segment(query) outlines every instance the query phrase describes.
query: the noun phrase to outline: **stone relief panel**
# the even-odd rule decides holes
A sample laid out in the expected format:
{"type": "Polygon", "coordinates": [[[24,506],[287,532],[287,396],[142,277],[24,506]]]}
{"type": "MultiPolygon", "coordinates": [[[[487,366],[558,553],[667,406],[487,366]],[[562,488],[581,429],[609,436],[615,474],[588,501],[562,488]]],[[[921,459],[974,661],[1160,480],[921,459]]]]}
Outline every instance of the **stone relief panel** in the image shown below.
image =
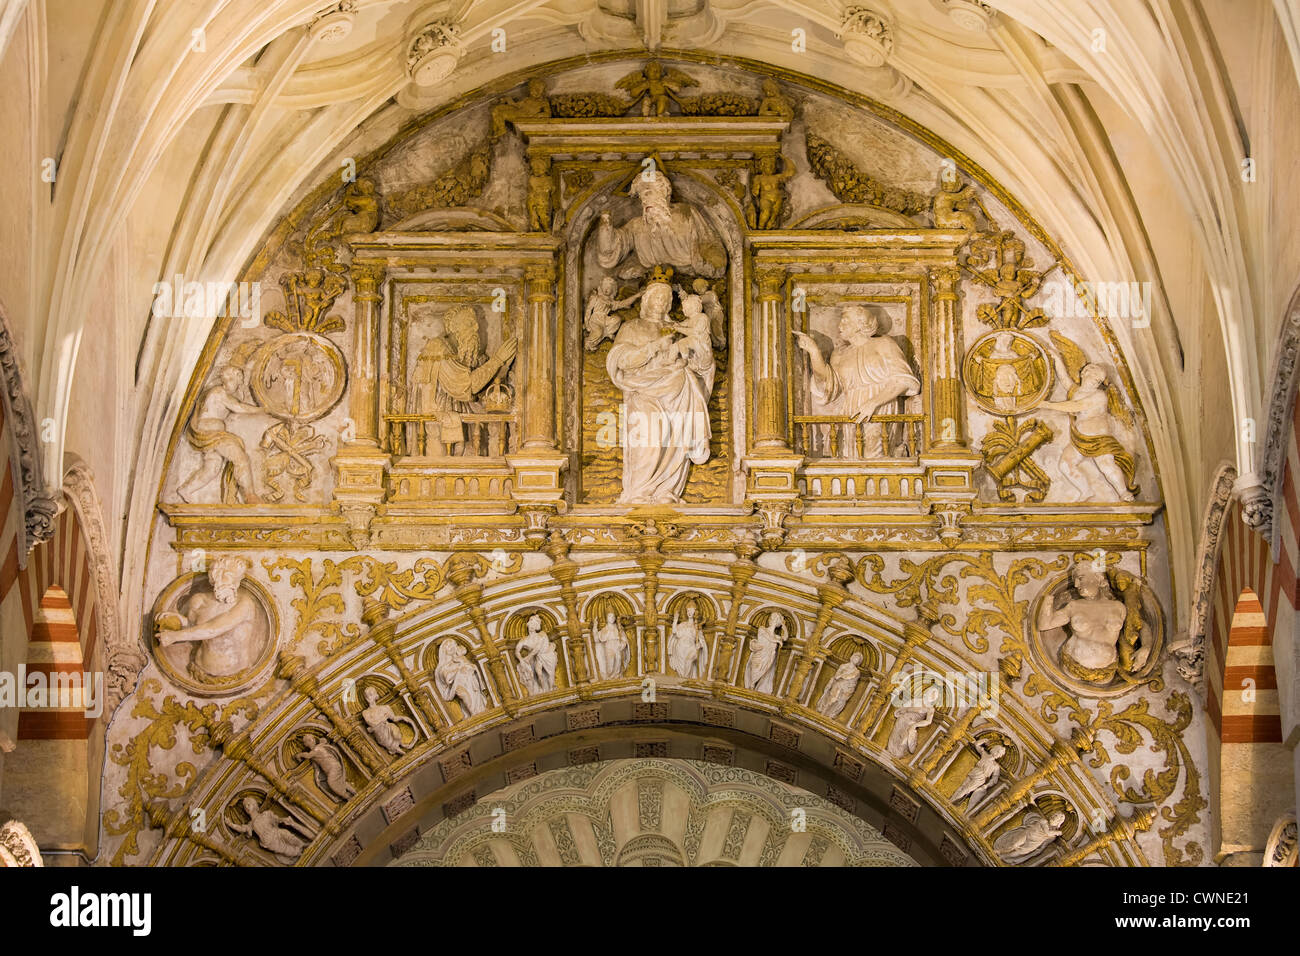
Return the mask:
{"type": "MultiPolygon", "coordinates": [[[[1123,364],[1104,325],[1059,294],[1068,263],[979,169],[950,159],[937,139],[798,81],[719,65],[637,59],[580,66],[409,124],[396,143],[362,130],[375,155],[354,181],[323,189],[297,211],[258,260],[268,305],[258,323],[232,323],[194,384],[176,434],[142,594],[152,667],[111,728],[106,827],[116,860],[323,860],[322,824],[376,800],[386,781],[433,753],[454,776],[464,741],[524,714],[581,701],[633,699],[652,717],[667,699],[718,699],[827,734],[855,758],[882,764],[967,827],[989,862],[1199,862],[1205,824],[1199,713],[1163,651],[1173,632],[1158,480],[1123,364]],[[188,799],[201,792],[228,835],[175,835],[188,799]],[[242,783],[216,783],[217,768],[234,759],[242,783]]],[[[474,860],[541,850],[476,846],[474,860]]],[[[648,842],[607,858],[666,856],[648,842]]]]}

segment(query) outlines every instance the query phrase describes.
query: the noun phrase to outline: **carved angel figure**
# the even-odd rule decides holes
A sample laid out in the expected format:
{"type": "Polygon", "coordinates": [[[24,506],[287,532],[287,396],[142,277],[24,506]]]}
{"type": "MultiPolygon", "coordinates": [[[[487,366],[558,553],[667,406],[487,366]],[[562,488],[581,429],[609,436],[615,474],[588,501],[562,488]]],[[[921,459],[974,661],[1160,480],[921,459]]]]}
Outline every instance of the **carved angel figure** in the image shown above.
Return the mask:
{"type": "Polygon", "coordinates": [[[635,108],[639,103],[643,116],[667,116],[672,102],[680,103],[678,95],[682,89],[698,85],[695,80],[683,72],[671,67],[666,69],[660,62],[652,60],[640,71],[626,76],[616,83],[616,87],[624,91],[630,98],[630,108],[635,108]]]}
{"type": "Polygon", "coordinates": [[[491,135],[493,140],[498,139],[506,133],[507,124],[522,119],[546,118],[551,116],[551,107],[546,92],[545,82],[539,78],[534,78],[528,82],[526,95],[514,100],[503,100],[493,107],[491,113],[491,135]]]}
{"type": "Polygon", "coordinates": [[[998,837],[994,842],[994,849],[1006,863],[1015,864],[1027,861],[1060,835],[1066,818],[1064,813],[1058,810],[1053,812],[1045,819],[1042,814],[1032,811],[1026,814],[1021,825],[1010,830],[998,837]]]}
{"type": "Polygon", "coordinates": [[[621,300],[617,299],[617,280],[611,276],[605,276],[600,281],[595,291],[588,297],[585,308],[583,324],[585,333],[584,348],[588,351],[594,351],[605,338],[613,339],[622,321],[617,312],[627,307],[640,298],[645,290],[639,290],[631,296],[621,300]]]}
{"type": "Polygon", "coordinates": [[[1088,362],[1081,348],[1065,336],[1053,332],[1049,335],[1056,346],[1068,377],[1074,384],[1068,389],[1066,401],[1044,401],[1040,407],[1068,414],[1070,418],[1070,444],[1061,453],[1058,466],[1062,475],[1083,500],[1094,496],[1088,472],[1098,475],[1121,501],[1132,501],[1137,493],[1135,457],[1124,448],[1115,433],[1132,426],[1131,418],[1116,387],[1108,382],[1105,370],[1097,364],[1088,362]]]}
{"type": "Polygon", "coordinates": [[[302,740],[307,749],[297,755],[297,761],[310,761],[319,772],[318,780],[323,780],[323,789],[342,800],[347,800],[356,793],[355,788],[348,782],[342,760],[337,750],[330,743],[320,740],[315,734],[304,734],[302,740]]]}
{"type": "Polygon", "coordinates": [[[592,633],[597,667],[600,679],[607,680],[618,678],[624,673],[630,661],[630,645],[621,627],[613,610],[608,610],[604,624],[594,628],[592,633]]]}
{"type": "Polygon", "coordinates": [[[992,220],[971,184],[962,183],[955,171],[948,167],[940,175],[940,190],[933,197],[933,219],[936,229],[955,229],[973,232],[977,229],[975,213],[977,209],[991,224],[992,220]]]}
{"type": "Polygon", "coordinates": [[[952,801],[954,805],[969,796],[968,809],[977,805],[997,782],[1001,774],[1000,759],[1006,754],[1006,748],[1001,744],[995,744],[986,749],[982,741],[976,740],[973,745],[979,755],[976,762],[952,796],[952,801]]]}
{"type": "Polygon", "coordinates": [[[454,638],[445,638],[439,646],[438,663],[435,672],[435,683],[440,694],[447,702],[455,699],[459,701],[467,716],[471,717],[487,708],[488,704],[477,667],[467,657],[465,648],[454,638]]]}
{"type": "Polygon", "coordinates": [[[841,713],[857,687],[861,676],[860,668],[863,658],[862,652],[855,651],[847,662],[841,664],[824,689],[816,705],[816,710],[825,716],[834,719],[841,713]]]}
{"type": "Polygon", "coordinates": [[[277,856],[292,860],[299,856],[312,835],[292,818],[282,818],[270,810],[261,810],[257,800],[251,796],[246,796],[241,804],[250,819],[247,824],[229,823],[230,829],[237,833],[255,838],[262,847],[277,856]]]}
{"type": "Polygon", "coordinates": [[[416,725],[408,718],[397,715],[391,706],[378,703],[379,693],[375,687],[367,687],[363,693],[368,706],[362,711],[362,717],[374,739],[387,751],[396,755],[403,753],[407,746],[403,744],[400,727],[403,723],[409,726],[413,732],[417,730],[416,725]]]}

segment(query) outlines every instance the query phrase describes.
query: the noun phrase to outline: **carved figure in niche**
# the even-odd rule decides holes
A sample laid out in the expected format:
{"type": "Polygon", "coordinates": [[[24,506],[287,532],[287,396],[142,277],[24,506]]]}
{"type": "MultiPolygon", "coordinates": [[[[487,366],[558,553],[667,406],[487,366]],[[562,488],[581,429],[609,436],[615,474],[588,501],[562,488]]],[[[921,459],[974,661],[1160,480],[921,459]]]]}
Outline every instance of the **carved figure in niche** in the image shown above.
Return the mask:
{"type": "Polygon", "coordinates": [[[998,742],[986,749],[982,741],[975,740],[973,745],[979,756],[976,762],[952,796],[952,803],[955,805],[965,798],[969,796],[968,810],[976,806],[997,782],[1001,773],[1000,760],[1006,753],[1006,748],[998,742]]]}
{"type": "Polygon", "coordinates": [[[606,611],[605,623],[594,628],[592,633],[597,667],[600,679],[605,680],[615,679],[622,676],[630,663],[631,649],[628,641],[614,611],[606,611]]]}
{"type": "Polygon", "coordinates": [[[1065,401],[1041,403],[1041,407],[1070,415],[1070,444],[1061,453],[1058,466],[1062,475],[1084,500],[1093,496],[1087,472],[1091,470],[1100,476],[1111,491],[1123,501],[1133,501],[1137,490],[1135,457],[1125,450],[1115,434],[1119,424],[1130,425],[1131,419],[1119,396],[1118,389],[1108,384],[1105,370],[1099,365],[1088,363],[1081,349],[1066,337],[1052,332],[1051,337],[1060,350],[1067,374],[1072,382],[1065,401]]]}
{"type": "Polygon", "coordinates": [[[516,100],[503,100],[493,107],[491,114],[491,137],[495,140],[505,135],[507,124],[522,119],[550,118],[551,114],[551,107],[546,94],[545,82],[538,77],[528,81],[526,95],[516,100]]]}
{"type": "Polygon", "coordinates": [[[940,174],[940,190],[933,197],[933,219],[935,228],[975,232],[977,228],[975,213],[977,209],[991,224],[992,220],[972,185],[962,183],[955,170],[946,166],[940,174]]]}
{"type": "MultiPolygon", "coordinates": [[[[870,417],[889,403],[920,393],[920,383],[898,343],[888,336],[878,334],[879,320],[877,314],[860,305],[850,305],[842,309],[838,331],[845,344],[834,348],[828,363],[814,339],[807,333],[794,331],[798,346],[808,355],[812,370],[811,397],[823,406],[826,414],[852,416],[863,435],[863,457],[880,457],[888,454],[883,424],[869,422],[870,417]]],[[[855,426],[848,426],[846,448],[857,448],[855,426]]]]}
{"type": "Polygon", "coordinates": [[[1091,684],[1107,685],[1120,673],[1131,675],[1146,661],[1147,653],[1139,655],[1142,628],[1140,587],[1135,577],[1124,572],[1124,592],[1128,600],[1127,604],[1114,598],[1104,572],[1095,568],[1088,561],[1074,564],[1070,580],[1077,596],[1068,596],[1059,608],[1055,606],[1058,595],[1042,603],[1037,621],[1040,632],[1064,627],[1069,635],[1058,651],[1058,663],[1067,674],[1091,684]],[[1121,671],[1121,657],[1125,665],[1121,671]]]}
{"type": "Polygon", "coordinates": [[[773,611],[769,616],[768,623],[764,626],[760,627],[750,647],[750,653],[745,670],[744,683],[747,688],[772,695],[776,670],[775,666],[779,650],[787,638],[785,621],[778,612],[773,611]]]}
{"type": "Polygon", "coordinates": [[[365,689],[366,709],[361,712],[361,719],[366,722],[366,727],[383,748],[391,754],[400,754],[407,748],[402,742],[402,732],[399,728],[399,724],[405,724],[418,734],[415,722],[408,717],[402,717],[387,704],[379,704],[379,691],[372,686],[365,689]]]}
{"type": "Polygon", "coordinates": [[[1027,861],[1062,834],[1062,828],[1067,816],[1063,811],[1055,810],[1047,818],[1035,811],[1031,811],[1026,814],[1021,825],[1010,830],[998,837],[994,842],[994,850],[1006,863],[1015,864],[1027,861]]]}
{"type": "Polygon", "coordinates": [[[651,60],[642,70],[624,77],[614,85],[630,97],[630,108],[636,108],[639,103],[643,116],[667,116],[672,103],[681,103],[677,95],[682,89],[699,85],[695,80],[683,72],[674,68],[665,68],[660,62],[651,60]]]}
{"type": "Polygon", "coordinates": [[[459,701],[467,716],[471,717],[486,709],[488,705],[480,675],[475,664],[467,658],[465,648],[453,638],[445,638],[439,646],[438,664],[435,670],[435,683],[440,694],[448,701],[455,699],[459,701]]]}
{"type": "Polygon", "coordinates": [[[863,658],[862,652],[855,651],[847,662],[841,664],[825,687],[816,705],[816,711],[833,720],[842,712],[858,685],[861,675],[860,668],[863,658]]]}
{"type": "Polygon", "coordinates": [[[341,756],[332,745],[313,734],[304,734],[302,740],[307,749],[297,755],[297,761],[309,761],[314,764],[323,779],[323,789],[344,801],[350,799],[356,792],[355,788],[348,782],[341,756]]]}
{"type": "Polygon", "coordinates": [[[773,229],[779,226],[785,199],[784,183],[796,174],[793,165],[777,154],[767,154],[759,157],[759,171],[751,178],[751,190],[756,200],[757,208],[756,225],[758,229],[773,229]],[[777,170],[777,160],[781,159],[781,171],[777,170]]]}
{"type": "Polygon", "coordinates": [[[192,642],[196,644],[189,667],[192,676],[202,683],[232,677],[254,666],[265,648],[266,633],[257,626],[263,611],[255,598],[240,586],[249,563],[241,557],[225,555],[209,558],[206,574],[211,590],[210,594],[200,591],[191,595],[180,612],[167,612],[157,615],[155,622],[160,647],[168,647],[179,643],[192,642]]]}
{"type": "Polygon", "coordinates": [[[689,349],[690,358],[674,345],[673,327],[668,316],[673,294],[670,284],[657,273],[644,290],[638,316],[622,324],[607,356],[606,367],[612,383],[623,392],[628,432],[624,452],[621,503],[677,503],[687,482],[690,465],[709,461],[711,430],[707,408],[716,370],[711,349],[703,356],[689,349]]]}
{"type": "Polygon", "coordinates": [[[291,860],[298,858],[311,838],[311,834],[296,821],[291,818],[282,818],[270,810],[261,810],[256,798],[246,795],[241,804],[250,821],[245,824],[234,822],[229,823],[230,829],[236,833],[255,838],[262,847],[277,856],[291,860]]]}
{"type": "Polygon", "coordinates": [[[472,306],[458,306],[449,310],[443,318],[448,335],[431,338],[422,348],[416,360],[412,386],[417,413],[436,415],[436,420],[425,425],[426,447],[436,442],[444,455],[477,455],[478,448],[466,441],[465,425],[462,415],[476,411],[476,398],[498,373],[510,365],[517,351],[517,341],[509,335],[490,358],[484,358],[479,335],[477,313],[472,306]]]}
{"type": "Polygon", "coordinates": [[[529,220],[529,227],[532,231],[547,232],[551,229],[554,185],[550,170],[550,163],[547,157],[535,154],[529,159],[530,171],[528,182],[528,197],[527,201],[529,220]]]}
{"type": "Polygon", "coordinates": [[[527,634],[517,643],[516,652],[518,659],[517,670],[521,683],[528,692],[534,695],[551,691],[555,688],[555,678],[558,655],[554,644],[543,630],[542,618],[536,613],[529,616],[526,624],[527,634]]]}
{"type": "Polygon", "coordinates": [[[698,620],[698,608],[692,600],[685,605],[686,616],[682,619],[680,610],[674,613],[673,623],[668,642],[668,659],[673,671],[683,678],[702,678],[707,674],[708,648],[702,627],[698,620]]]}
{"type": "Polygon", "coordinates": [[[610,275],[601,279],[595,291],[588,297],[584,314],[584,329],[586,333],[583,347],[588,351],[594,351],[605,338],[613,339],[622,321],[617,311],[626,308],[642,296],[643,290],[621,300],[616,299],[618,288],[617,280],[610,275]]]}
{"type": "Polygon", "coordinates": [[[918,703],[896,707],[894,724],[887,742],[887,752],[895,758],[903,758],[915,753],[918,743],[918,731],[932,724],[935,716],[935,707],[939,701],[941,692],[939,687],[932,685],[925,688],[918,703]]]}
{"type": "Polygon", "coordinates": [[[625,279],[641,276],[658,266],[672,266],[690,273],[714,277],[723,274],[727,260],[723,244],[698,210],[686,204],[672,202],[672,185],[664,171],[653,167],[635,176],[629,187],[629,193],[640,201],[642,214],[617,227],[613,225],[608,209],[601,213],[594,238],[598,265],[611,270],[623,265],[618,274],[625,279]],[[624,264],[630,254],[636,260],[624,264]]]}
{"type": "Polygon", "coordinates": [[[793,119],[794,109],[791,103],[784,95],[778,82],[771,78],[764,78],[761,85],[762,95],[757,112],[758,116],[776,116],[788,122],[793,119]]]}
{"type": "Polygon", "coordinates": [[[239,398],[244,382],[243,372],[237,367],[227,366],[220,372],[220,383],[204,391],[186,429],[188,441],[201,455],[200,465],[177,490],[181,498],[188,502],[193,501],[195,493],[220,477],[220,503],[225,504],[261,504],[261,499],[254,486],[250,459],[241,438],[228,430],[228,419],[231,414],[260,414],[262,409],[239,398]]]}
{"type": "Polygon", "coordinates": [[[726,315],[717,293],[705,278],[695,278],[692,284],[692,291],[700,298],[701,306],[708,315],[710,320],[710,331],[714,347],[722,347],[726,342],[726,315]]]}

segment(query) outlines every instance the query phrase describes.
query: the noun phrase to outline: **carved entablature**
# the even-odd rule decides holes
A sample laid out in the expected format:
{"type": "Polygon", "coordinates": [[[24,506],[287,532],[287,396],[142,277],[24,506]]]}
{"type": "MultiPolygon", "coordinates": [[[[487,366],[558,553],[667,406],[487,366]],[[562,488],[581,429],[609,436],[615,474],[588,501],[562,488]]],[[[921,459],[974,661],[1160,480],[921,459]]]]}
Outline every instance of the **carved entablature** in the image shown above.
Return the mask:
{"type": "Polygon", "coordinates": [[[766,715],[775,741],[822,734],[939,807],[983,861],[1196,861],[1204,823],[1193,749],[1203,736],[1169,652],[1174,622],[1160,488],[1127,370],[1096,305],[1117,291],[1077,285],[1059,249],[992,178],[924,130],[870,103],[791,76],[759,75],[750,66],[629,59],[567,66],[406,126],[394,142],[361,130],[359,178],[303,203],[249,275],[269,291],[262,321],[232,323],[196,377],[176,429],[141,606],[152,609],[141,643],[153,654],[128,717],[114,724],[113,788],[139,805],[109,828],[116,860],[311,862],[333,857],[362,811],[436,753],[450,783],[476,734],[515,738],[519,717],[565,707],[569,729],[593,727],[606,700],[661,723],[679,702],[705,700],[766,715]],[[924,688],[900,703],[898,687],[958,671],[1001,688],[1000,711],[966,707],[924,688]],[[194,786],[220,834],[145,837],[187,819],[175,754],[208,753],[194,786]],[[184,724],[193,746],[163,747],[184,724]],[[129,756],[137,738],[158,765],[129,756]]]}

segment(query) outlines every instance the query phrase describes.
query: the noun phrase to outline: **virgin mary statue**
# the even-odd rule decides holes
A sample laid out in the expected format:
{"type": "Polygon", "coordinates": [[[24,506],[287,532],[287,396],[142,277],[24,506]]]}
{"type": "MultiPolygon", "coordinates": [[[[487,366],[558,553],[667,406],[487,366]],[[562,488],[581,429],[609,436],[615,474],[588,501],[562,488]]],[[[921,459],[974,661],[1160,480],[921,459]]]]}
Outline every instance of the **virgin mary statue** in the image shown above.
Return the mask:
{"type": "Polygon", "coordinates": [[[689,337],[677,340],[668,316],[674,291],[658,269],[641,297],[639,316],[622,324],[607,357],[607,370],[613,384],[621,389],[624,398],[623,483],[620,503],[679,503],[692,465],[709,461],[711,432],[707,408],[716,369],[711,349],[690,348],[689,337]]]}

